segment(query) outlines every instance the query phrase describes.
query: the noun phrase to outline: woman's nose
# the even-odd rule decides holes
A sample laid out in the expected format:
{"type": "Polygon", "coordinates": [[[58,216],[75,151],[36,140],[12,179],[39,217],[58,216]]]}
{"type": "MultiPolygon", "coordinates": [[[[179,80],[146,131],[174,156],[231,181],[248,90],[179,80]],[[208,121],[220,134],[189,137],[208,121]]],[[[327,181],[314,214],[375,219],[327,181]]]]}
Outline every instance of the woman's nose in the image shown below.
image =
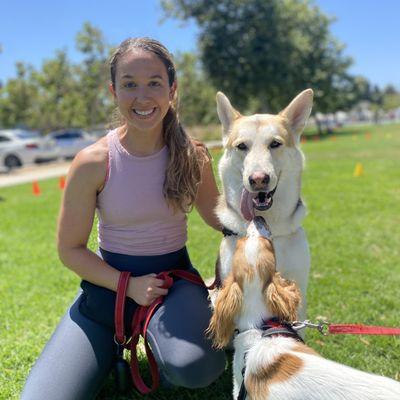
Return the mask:
{"type": "Polygon", "coordinates": [[[147,87],[139,87],[135,92],[135,96],[138,101],[145,101],[149,100],[149,91],[147,87]]]}

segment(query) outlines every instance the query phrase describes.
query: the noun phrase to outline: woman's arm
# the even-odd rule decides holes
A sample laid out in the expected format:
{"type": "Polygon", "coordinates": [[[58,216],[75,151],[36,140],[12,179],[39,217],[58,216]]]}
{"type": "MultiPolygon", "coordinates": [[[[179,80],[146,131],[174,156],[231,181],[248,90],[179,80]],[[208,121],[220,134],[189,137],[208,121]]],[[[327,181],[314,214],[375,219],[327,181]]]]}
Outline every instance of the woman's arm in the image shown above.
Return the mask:
{"type": "MultiPolygon", "coordinates": [[[[87,243],[93,224],[96,205],[96,198],[98,190],[103,186],[107,168],[107,147],[100,141],[80,152],[73,161],[69,173],[59,216],[57,242],[59,257],[64,264],[82,278],[97,285],[116,291],[120,273],[87,248],[87,243]]],[[[158,296],[166,294],[167,290],[160,288],[164,281],[155,278],[155,273],[144,276],[130,279],[127,295],[139,304],[148,305],[158,296]]]]}
{"type": "Polygon", "coordinates": [[[205,159],[202,170],[201,179],[198,189],[197,196],[195,202],[195,206],[204,221],[210,226],[219,231],[222,229],[221,225],[216,215],[215,210],[219,196],[219,192],[216,183],[212,167],[211,156],[204,154],[207,150],[204,146],[197,144],[198,154],[205,159]]]}

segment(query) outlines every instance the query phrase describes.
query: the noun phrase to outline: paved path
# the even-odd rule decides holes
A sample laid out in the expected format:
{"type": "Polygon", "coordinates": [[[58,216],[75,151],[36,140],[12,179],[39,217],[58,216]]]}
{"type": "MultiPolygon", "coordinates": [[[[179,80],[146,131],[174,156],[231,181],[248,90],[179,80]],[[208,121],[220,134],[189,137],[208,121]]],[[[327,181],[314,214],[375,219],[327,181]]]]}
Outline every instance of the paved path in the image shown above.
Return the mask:
{"type": "Polygon", "coordinates": [[[66,175],[70,166],[70,162],[58,162],[54,163],[51,163],[28,167],[21,168],[11,172],[12,173],[0,173],[0,188],[10,186],[31,182],[35,180],[42,180],[66,175]]]}

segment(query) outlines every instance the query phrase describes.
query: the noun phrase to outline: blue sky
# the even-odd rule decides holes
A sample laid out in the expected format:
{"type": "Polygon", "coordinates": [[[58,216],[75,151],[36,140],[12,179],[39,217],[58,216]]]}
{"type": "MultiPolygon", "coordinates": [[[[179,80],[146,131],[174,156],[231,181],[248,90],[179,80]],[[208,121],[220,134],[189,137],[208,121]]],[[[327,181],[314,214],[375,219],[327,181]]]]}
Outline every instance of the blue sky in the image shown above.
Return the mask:
{"type": "MultiPolygon", "coordinates": [[[[3,1],[0,6],[1,21],[0,26],[0,42],[4,50],[0,55],[0,80],[4,81],[15,75],[15,61],[27,61],[39,69],[44,59],[53,57],[56,49],[66,48],[71,60],[75,62],[79,60],[79,55],[74,47],[75,36],[86,20],[101,29],[108,43],[115,44],[130,36],[150,36],[160,40],[173,52],[191,50],[195,50],[198,30],[194,23],[188,23],[183,26],[181,22],[169,20],[159,25],[162,14],[158,0],[117,0],[104,2],[97,0],[71,0],[62,2],[51,0],[39,0],[33,1],[22,0],[18,1],[3,1]]],[[[353,57],[354,64],[350,72],[366,76],[372,82],[382,86],[391,83],[400,88],[400,0],[316,0],[315,3],[328,15],[336,16],[337,20],[332,26],[332,34],[347,46],[345,53],[353,57]]]]}

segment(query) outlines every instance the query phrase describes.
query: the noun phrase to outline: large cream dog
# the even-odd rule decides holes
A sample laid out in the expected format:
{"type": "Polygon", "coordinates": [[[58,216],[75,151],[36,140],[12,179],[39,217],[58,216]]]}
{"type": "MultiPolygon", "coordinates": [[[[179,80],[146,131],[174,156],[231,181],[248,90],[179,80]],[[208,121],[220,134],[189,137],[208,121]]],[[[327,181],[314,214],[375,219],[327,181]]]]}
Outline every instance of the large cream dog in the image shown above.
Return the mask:
{"type": "Polygon", "coordinates": [[[307,211],[301,199],[301,178],[304,157],[299,147],[300,137],[312,109],[313,91],[309,89],[302,92],[278,115],[262,114],[243,116],[233,108],[227,97],[221,91],[217,95],[217,112],[223,127],[223,140],[224,152],[219,164],[219,172],[223,186],[222,194],[216,211],[219,219],[223,226],[233,233],[224,237],[220,247],[218,273],[222,283],[231,270],[232,260],[238,238],[245,236],[248,225],[255,215],[261,215],[266,221],[271,230],[276,255],[277,269],[286,279],[294,280],[300,288],[302,295],[302,305],[298,316],[304,319],[306,311],[306,295],[310,262],[309,250],[305,233],[300,225],[307,211]]]}

